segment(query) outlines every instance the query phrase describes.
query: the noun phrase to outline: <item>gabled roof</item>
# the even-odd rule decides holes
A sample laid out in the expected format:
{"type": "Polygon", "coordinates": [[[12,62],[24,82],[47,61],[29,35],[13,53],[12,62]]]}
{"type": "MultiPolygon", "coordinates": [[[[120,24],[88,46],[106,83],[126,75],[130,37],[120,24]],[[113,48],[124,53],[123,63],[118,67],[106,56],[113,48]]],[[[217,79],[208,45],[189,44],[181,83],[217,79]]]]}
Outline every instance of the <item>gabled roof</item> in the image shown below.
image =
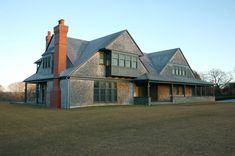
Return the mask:
{"type": "MultiPolygon", "coordinates": [[[[128,30],[124,30],[119,32],[105,36],[94,40],[89,41],[85,41],[79,46],[77,42],[77,44],[76,46],[76,39],[68,40],[67,53],[67,54],[70,59],[73,58],[74,58],[74,59],[70,61],[74,64],[74,68],[68,69],[64,71],[59,75],[62,76],[68,76],[74,71],[78,68],[96,53],[98,50],[103,49],[105,48],[119,36],[124,32],[128,30]],[[77,56],[76,58],[72,57],[73,56],[77,56]],[[74,44],[71,43],[74,42],[74,44]],[[75,50],[78,49],[80,50],[75,50]]],[[[77,41],[78,42],[78,39],[77,41]]]]}
{"type": "Polygon", "coordinates": [[[179,83],[183,83],[200,84],[213,84],[211,83],[193,78],[179,76],[175,75],[167,76],[161,74],[161,73],[164,69],[166,65],[170,62],[173,57],[177,52],[177,51],[181,52],[184,58],[190,69],[191,71],[191,68],[188,63],[180,49],[181,48],[177,48],[173,49],[167,50],[146,54],[146,52],[143,57],[140,57],[141,61],[143,62],[145,67],[147,68],[148,72],[134,79],[134,81],[141,81],[146,80],[151,81],[179,83]]]}
{"type": "MultiPolygon", "coordinates": [[[[74,71],[78,68],[96,53],[98,50],[106,48],[106,47],[123,33],[128,30],[123,30],[97,39],[89,41],[82,40],[68,37],[67,40],[67,56],[70,60],[70,61],[73,65],[73,67],[67,69],[60,74],[60,76],[65,77],[63,76],[68,76],[74,71]]],[[[42,55],[42,56],[47,55],[54,53],[54,37],[52,36],[51,40],[45,51],[42,55]]],[[[40,77],[44,77],[44,75],[39,74],[41,73],[36,73],[36,76],[35,74],[25,80],[26,81],[33,81],[36,79],[40,79],[40,77]]]]}
{"type": "Polygon", "coordinates": [[[169,62],[170,60],[178,50],[180,48],[176,48],[174,49],[166,50],[152,53],[148,53],[147,56],[149,60],[150,60],[152,65],[155,70],[155,72],[160,73],[163,69],[169,62]]]}

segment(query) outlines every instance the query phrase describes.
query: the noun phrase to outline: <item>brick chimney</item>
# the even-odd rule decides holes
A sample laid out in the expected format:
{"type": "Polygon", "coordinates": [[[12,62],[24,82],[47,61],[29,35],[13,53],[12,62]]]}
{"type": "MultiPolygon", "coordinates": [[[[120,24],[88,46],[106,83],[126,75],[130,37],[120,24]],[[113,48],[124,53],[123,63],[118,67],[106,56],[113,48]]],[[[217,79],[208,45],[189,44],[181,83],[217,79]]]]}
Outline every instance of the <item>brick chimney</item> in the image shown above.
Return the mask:
{"type": "Polygon", "coordinates": [[[51,32],[49,31],[47,32],[46,41],[46,49],[51,39],[51,32]]]}
{"type": "Polygon", "coordinates": [[[60,21],[59,19],[58,25],[54,27],[54,49],[55,47],[54,56],[54,68],[53,72],[54,77],[53,82],[53,88],[51,92],[51,107],[56,108],[61,108],[61,93],[60,82],[59,77],[60,73],[66,69],[66,56],[67,42],[67,38],[68,26],[64,25],[64,21],[62,18],[60,21]]]}

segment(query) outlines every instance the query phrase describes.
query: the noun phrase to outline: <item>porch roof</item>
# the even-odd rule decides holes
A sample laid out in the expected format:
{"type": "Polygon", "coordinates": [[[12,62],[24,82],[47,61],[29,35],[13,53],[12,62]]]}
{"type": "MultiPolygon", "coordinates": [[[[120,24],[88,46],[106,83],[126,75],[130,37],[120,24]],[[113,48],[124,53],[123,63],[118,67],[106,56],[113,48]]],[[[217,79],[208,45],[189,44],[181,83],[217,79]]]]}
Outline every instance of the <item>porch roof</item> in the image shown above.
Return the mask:
{"type": "Polygon", "coordinates": [[[24,80],[24,82],[36,82],[45,80],[52,79],[53,78],[53,74],[45,75],[38,73],[36,73],[32,75],[31,76],[24,80]]]}
{"type": "Polygon", "coordinates": [[[209,85],[213,85],[213,83],[208,82],[196,79],[189,78],[185,77],[177,76],[165,76],[157,74],[152,74],[146,73],[134,79],[134,81],[154,81],[158,82],[173,83],[181,83],[198,84],[209,85]]]}

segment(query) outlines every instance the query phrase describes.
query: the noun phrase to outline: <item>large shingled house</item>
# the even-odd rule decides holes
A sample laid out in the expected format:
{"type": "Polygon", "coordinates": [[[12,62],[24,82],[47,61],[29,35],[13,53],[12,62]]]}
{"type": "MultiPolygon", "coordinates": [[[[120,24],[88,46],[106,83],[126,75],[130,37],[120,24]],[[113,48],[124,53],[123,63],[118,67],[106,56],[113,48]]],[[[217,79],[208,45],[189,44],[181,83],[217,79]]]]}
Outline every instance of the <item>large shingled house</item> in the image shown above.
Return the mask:
{"type": "Polygon", "coordinates": [[[71,108],[91,105],[108,104],[143,104],[174,103],[193,102],[214,101],[212,84],[207,82],[196,79],[192,70],[182,52],[180,48],[151,53],[143,53],[138,46],[127,30],[125,30],[96,39],[89,41],[67,37],[68,28],[65,24],[62,18],[55,27],[53,36],[49,31],[46,37],[46,49],[39,60],[36,61],[37,68],[36,73],[24,80],[25,84],[25,102],[30,103],[27,97],[27,85],[30,83],[36,84],[35,99],[33,102],[51,107],[64,108],[71,108]]]}

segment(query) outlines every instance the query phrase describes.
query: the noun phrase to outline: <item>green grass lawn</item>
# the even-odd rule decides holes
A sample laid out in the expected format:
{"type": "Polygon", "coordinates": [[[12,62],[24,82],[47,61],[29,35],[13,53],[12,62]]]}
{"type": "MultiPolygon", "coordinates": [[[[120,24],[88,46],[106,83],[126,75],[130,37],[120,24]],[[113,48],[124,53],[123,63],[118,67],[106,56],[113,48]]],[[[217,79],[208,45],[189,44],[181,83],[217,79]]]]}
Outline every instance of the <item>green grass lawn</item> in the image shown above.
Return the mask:
{"type": "Polygon", "coordinates": [[[50,156],[57,155],[103,155],[128,155],[141,156],[145,155],[188,156],[235,156],[235,103],[179,105],[139,106],[122,106],[94,107],[66,110],[55,110],[33,106],[7,104],[1,103],[0,106],[0,156],[14,155],[21,156],[46,155],[50,156]]]}

